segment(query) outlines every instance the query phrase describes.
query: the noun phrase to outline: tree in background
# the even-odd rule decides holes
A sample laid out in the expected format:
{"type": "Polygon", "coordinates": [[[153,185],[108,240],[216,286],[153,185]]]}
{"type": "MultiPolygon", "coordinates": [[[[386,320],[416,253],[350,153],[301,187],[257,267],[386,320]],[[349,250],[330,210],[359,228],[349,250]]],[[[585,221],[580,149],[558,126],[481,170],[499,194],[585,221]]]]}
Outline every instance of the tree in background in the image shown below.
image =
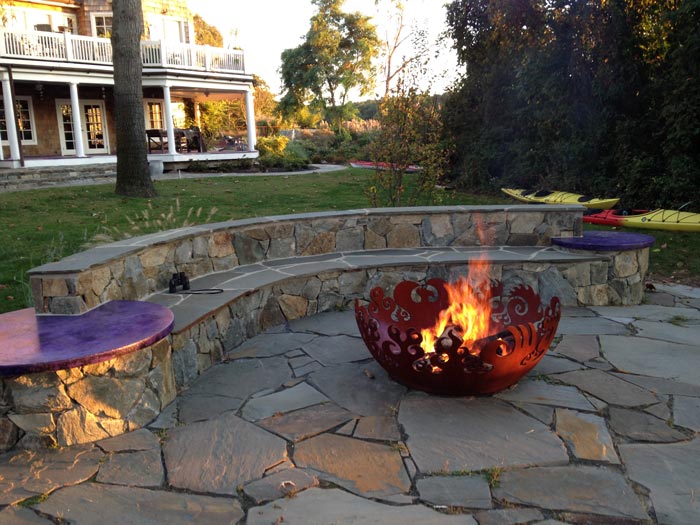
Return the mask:
{"type": "Polygon", "coordinates": [[[374,71],[371,60],[377,55],[379,43],[375,28],[368,17],[358,12],[348,13],[342,11],[344,0],[312,0],[318,11],[310,20],[311,26],[301,46],[283,51],[282,56],[281,76],[285,93],[280,105],[285,116],[292,115],[304,106],[310,104],[317,109],[322,109],[332,120],[337,131],[341,129],[341,121],[351,113],[347,94],[353,89],[358,89],[361,95],[369,93],[374,86],[374,71]]]}
{"type": "Polygon", "coordinates": [[[111,37],[113,53],[116,136],[118,145],[117,156],[116,193],[120,195],[139,197],[152,197],[157,194],[150,177],[145,136],[145,124],[143,116],[142,65],[140,43],[144,25],[141,0],[113,0],[113,29],[111,37]]]}
{"type": "Polygon", "coordinates": [[[413,62],[398,75],[396,85],[379,103],[378,121],[380,125],[374,136],[370,148],[372,160],[380,165],[369,178],[365,192],[371,206],[408,206],[434,203],[437,199],[436,185],[442,178],[448,166],[450,155],[450,147],[444,138],[441,110],[437,98],[418,88],[419,79],[426,74],[425,67],[419,67],[417,62],[413,62]],[[407,176],[414,164],[420,168],[415,175],[407,176]]]}
{"type": "Polygon", "coordinates": [[[656,205],[676,207],[698,188],[698,134],[697,121],[700,93],[698,86],[698,0],[631,2],[624,0],[570,2],[563,0],[453,0],[448,6],[448,30],[466,73],[454,89],[446,105],[445,122],[456,142],[453,177],[461,184],[472,189],[493,189],[508,185],[538,189],[547,187],[592,193],[620,194],[626,206],[649,207],[656,205]]]}
{"type": "Polygon", "coordinates": [[[195,34],[195,42],[199,45],[208,45],[214,47],[222,48],[224,44],[223,37],[218,29],[214,26],[207,24],[198,14],[194,14],[193,18],[195,34]]]}
{"type": "Polygon", "coordinates": [[[384,82],[384,97],[389,96],[395,80],[409,67],[415,62],[425,60],[428,53],[427,37],[424,30],[413,28],[407,28],[405,24],[405,12],[404,3],[400,0],[375,0],[376,6],[385,5],[387,21],[384,38],[381,42],[381,55],[382,63],[381,70],[384,82]],[[406,44],[410,42],[414,45],[410,53],[406,54],[406,44]]]}

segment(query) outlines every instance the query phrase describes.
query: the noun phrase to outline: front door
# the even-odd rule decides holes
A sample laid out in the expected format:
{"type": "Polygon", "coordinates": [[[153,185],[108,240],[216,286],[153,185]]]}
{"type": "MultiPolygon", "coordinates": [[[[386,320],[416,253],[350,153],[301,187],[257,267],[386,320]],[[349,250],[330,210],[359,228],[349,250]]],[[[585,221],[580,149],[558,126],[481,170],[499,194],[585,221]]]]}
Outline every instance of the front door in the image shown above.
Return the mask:
{"type": "MultiPolygon", "coordinates": [[[[103,101],[97,100],[84,100],[80,102],[83,128],[82,133],[83,142],[86,154],[109,153],[109,147],[104,105],[103,101]]],[[[73,124],[72,107],[68,99],[56,100],[57,114],[60,133],[61,151],[62,155],[76,155],[75,136],[76,131],[73,124]]]]}

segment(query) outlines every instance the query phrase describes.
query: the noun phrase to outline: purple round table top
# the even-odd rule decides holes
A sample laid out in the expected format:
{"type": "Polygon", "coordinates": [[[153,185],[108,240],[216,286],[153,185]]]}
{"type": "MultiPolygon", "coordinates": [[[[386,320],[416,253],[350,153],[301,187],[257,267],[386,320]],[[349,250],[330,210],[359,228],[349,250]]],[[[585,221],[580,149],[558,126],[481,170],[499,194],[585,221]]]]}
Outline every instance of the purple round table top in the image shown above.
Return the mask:
{"type": "Polygon", "coordinates": [[[32,308],[15,311],[0,315],[0,378],[44,371],[66,369],[100,362],[150,346],[170,333],[173,327],[174,315],[168,308],[157,304],[137,301],[111,301],[81,315],[36,315],[32,308]]]}
{"type": "Polygon", "coordinates": [[[631,250],[645,248],[651,246],[655,240],[653,236],[644,234],[636,233],[612,231],[599,231],[585,231],[581,237],[559,237],[551,239],[552,243],[559,246],[572,249],[599,251],[614,251],[631,250]]]}

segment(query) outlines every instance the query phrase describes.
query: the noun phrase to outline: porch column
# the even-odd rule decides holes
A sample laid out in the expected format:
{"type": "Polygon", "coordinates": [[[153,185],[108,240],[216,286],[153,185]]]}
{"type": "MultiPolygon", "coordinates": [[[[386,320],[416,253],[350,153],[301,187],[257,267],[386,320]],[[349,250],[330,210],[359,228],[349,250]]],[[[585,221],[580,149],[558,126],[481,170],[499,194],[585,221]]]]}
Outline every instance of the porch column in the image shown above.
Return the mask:
{"type": "Polygon", "coordinates": [[[15,110],[12,95],[12,91],[9,77],[3,77],[2,82],[3,102],[5,114],[6,124],[10,155],[9,160],[20,160],[21,157],[19,143],[19,139],[17,133],[17,128],[15,124],[16,120],[15,110]]]}
{"type": "Polygon", "coordinates": [[[168,154],[173,155],[177,154],[176,148],[172,115],[172,111],[170,93],[170,86],[163,86],[164,104],[164,116],[166,127],[168,147],[168,154]]]}
{"type": "Polygon", "coordinates": [[[82,118],[82,112],[79,101],[78,88],[78,83],[70,83],[69,85],[70,91],[71,105],[73,132],[73,137],[74,137],[76,153],[77,157],[86,157],[85,151],[85,147],[83,139],[82,118]]]}
{"type": "Polygon", "coordinates": [[[247,129],[248,151],[254,151],[257,142],[256,135],[256,125],[254,109],[253,88],[251,87],[246,93],[246,113],[247,129]]]}

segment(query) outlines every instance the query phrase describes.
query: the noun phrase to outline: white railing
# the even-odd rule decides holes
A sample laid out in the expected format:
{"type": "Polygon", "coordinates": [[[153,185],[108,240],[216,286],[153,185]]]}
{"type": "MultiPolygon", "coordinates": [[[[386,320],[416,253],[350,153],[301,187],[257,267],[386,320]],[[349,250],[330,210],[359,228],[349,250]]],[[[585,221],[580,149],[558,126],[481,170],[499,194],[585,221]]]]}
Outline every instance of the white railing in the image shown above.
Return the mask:
{"type": "MultiPolygon", "coordinates": [[[[112,48],[110,39],[75,35],[68,33],[38,32],[17,32],[0,30],[0,57],[72,63],[88,63],[106,65],[112,65],[112,48]]],[[[242,51],[160,41],[143,41],[140,46],[144,68],[155,67],[173,69],[181,69],[218,72],[245,73],[244,56],[242,51]]]]}

